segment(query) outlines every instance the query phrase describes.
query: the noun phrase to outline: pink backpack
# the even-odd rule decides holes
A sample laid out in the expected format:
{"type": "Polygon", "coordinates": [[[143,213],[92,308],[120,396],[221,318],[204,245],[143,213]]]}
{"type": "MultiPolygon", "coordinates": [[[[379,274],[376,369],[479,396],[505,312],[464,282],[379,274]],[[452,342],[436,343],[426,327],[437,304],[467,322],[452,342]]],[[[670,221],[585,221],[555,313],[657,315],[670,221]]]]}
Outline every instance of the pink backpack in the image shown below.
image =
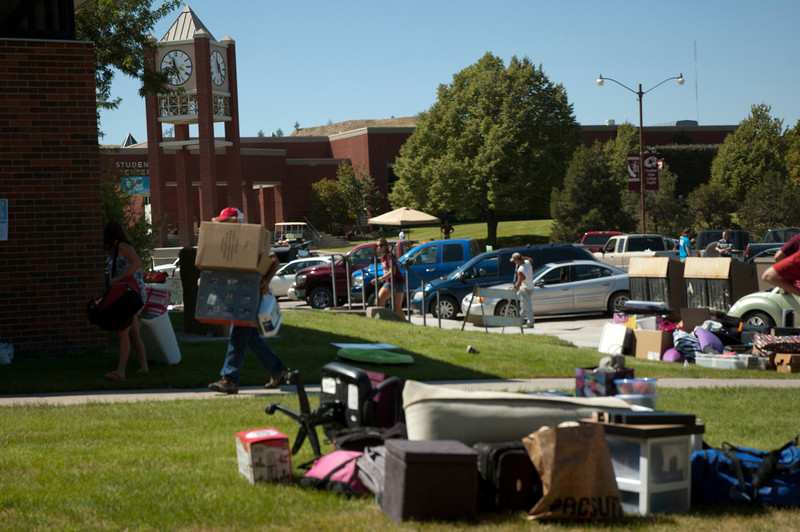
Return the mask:
{"type": "Polygon", "coordinates": [[[346,495],[359,495],[368,493],[367,489],[359,478],[356,460],[364,453],[356,451],[337,450],[314,461],[313,465],[305,474],[299,482],[302,487],[314,487],[320,489],[328,489],[346,495]]]}

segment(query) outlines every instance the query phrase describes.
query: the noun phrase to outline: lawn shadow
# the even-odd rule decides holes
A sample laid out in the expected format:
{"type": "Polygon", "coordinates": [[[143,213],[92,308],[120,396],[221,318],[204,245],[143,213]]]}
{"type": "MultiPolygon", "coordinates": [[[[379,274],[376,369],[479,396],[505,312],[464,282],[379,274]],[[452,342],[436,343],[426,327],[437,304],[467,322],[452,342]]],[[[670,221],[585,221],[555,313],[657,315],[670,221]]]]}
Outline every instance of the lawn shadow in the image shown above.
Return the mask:
{"type": "Polygon", "coordinates": [[[300,370],[304,383],[315,384],[320,383],[320,368],[327,363],[337,361],[342,363],[407,379],[420,380],[469,380],[499,378],[495,375],[428,357],[420,353],[400,348],[392,351],[412,355],[414,359],[414,364],[373,364],[340,359],[337,354],[339,349],[332,343],[366,343],[363,337],[352,336],[295,326],[284,325],[281,330],[281,338],[270,341],[270,345],[292,369],[300,370]],[[313,349],[309,348],[309,335],[313,335],[313,349]]]}

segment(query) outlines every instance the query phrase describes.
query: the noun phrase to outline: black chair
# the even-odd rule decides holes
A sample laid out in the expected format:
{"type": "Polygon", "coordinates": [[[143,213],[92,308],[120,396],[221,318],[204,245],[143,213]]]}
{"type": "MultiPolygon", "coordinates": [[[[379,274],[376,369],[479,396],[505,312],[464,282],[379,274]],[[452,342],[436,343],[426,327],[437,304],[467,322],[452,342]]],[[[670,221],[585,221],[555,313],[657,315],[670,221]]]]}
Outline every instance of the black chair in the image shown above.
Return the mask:
{"type": "Polygon", "coordinates": [[[312,411],[299,371],[290,372],[288,382],[296,386],[300,404],[299,412],[278,403],[272,403],[266,407],[266,414],[271,415],[277,411],[286,415],[298,422],[300,426],[291,452],[296,455],[307,437],[314,453],[314,459],[299,466],[303,468],[322,456],[316,427],[321,425],[326,436],[331,440],[340,429],[369,426],[382,427],[389,427],[403,420],[402,405],[402,390],[404,382],[396,377],[387,377],[383,374],[364,370],[336,362],[332,362],[323,366],[320,371],[321,375],[320,405],[312,411]]]}

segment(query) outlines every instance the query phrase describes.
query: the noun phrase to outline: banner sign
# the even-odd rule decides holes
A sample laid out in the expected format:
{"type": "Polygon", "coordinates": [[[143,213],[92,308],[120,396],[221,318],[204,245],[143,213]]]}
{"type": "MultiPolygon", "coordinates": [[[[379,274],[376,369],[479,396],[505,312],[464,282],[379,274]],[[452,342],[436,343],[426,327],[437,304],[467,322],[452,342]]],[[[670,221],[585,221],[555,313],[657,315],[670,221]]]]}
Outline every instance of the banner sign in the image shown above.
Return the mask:
{"type": "MultiPolygon", "coordinates": [[[[643,156],[645,186],[645,190],[658,190],[659,186],[658,174],[660,163],[658,154],[652,153],[648,153],[643,156]]],[[[628,181],[628,189],[632,191],[640,191],[639,154],[628,154],[627,159],[628,181]]]]}
{"type": "Polygon", "coordinates": [[[149,176],[125,176],[121,178],[122,190],[128,194],[134,196],[150,196],[150,191],[149,176]]]}

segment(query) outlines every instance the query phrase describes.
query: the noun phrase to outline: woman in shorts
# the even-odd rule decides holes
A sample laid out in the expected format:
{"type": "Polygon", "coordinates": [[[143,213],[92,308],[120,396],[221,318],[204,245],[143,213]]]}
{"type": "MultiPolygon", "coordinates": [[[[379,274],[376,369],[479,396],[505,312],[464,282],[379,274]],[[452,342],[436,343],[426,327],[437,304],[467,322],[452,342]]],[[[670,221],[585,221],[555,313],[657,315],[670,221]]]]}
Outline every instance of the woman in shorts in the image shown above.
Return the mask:
{"type": "Polygon", "coordinates": [[[383,275],[371,281],[376,287],[380,286],[377,303],[379,307],[383,307],[394,291],[394,312],[404,318],[403,309],[403,303],[405,292],[405,279],[390,246],[385,238],[380,238],[376,243],[377,252],[381,254],[380,260],[382,265],[383,275]]]}

